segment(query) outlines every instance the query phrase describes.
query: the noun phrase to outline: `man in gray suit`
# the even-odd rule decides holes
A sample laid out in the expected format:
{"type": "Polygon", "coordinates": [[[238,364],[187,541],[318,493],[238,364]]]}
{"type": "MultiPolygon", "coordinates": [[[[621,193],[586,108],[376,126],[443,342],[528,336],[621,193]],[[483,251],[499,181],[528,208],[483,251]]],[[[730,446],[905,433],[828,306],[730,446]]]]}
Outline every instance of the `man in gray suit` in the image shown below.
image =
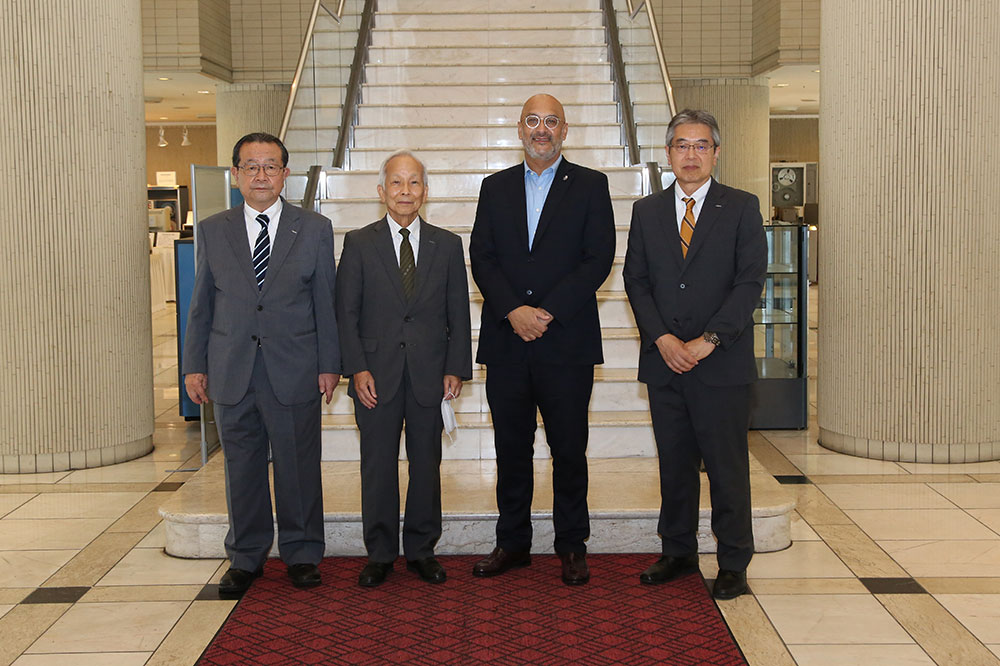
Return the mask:
{"type": "Polygon", "coordinates": [[[187,393],[198,405],[213,399],[224,455],[229,528],[225,543],[231,566],[219,583],[220,596],[240,594],[260,575],[274,539],[268,476],[268,448],[270,443],[277,514],[279,552],[294,586],[311,587],[321,583],[318,566],[325,548],[320,463],[320,394],[329,402],[340,377],[340,357],[334,300],[335,272],[332,226],[327,218],[289,204],[279,197],[288,172],[288,152],[277,137],[256,132],[240,139],[234,147],[232,172],[246,203],[208,218],[198,224],[196,274],[184,347],[183,368],[187,393]]]}
{"type": "Polygon", "coordinates": [[[440,478],[442,419],[441,402],[459,396],[463,380],[471,379],[471,331],[468,284],[461,240],[455,234],[431,225],[418,216],[428,192],[425,166],[406,150],[389,156],[381,167],[378,193],[387,210],[386,217],[346,235],[337,280],[337,310],[345,376],[353,376],[348,391],[354,401],[355,415],[361,436],[362,508],[364,541],[370,559],[359,575],[359,585],[371,588],[384,582],[399,552],[399,497],[398,464],[400,435],[405,421],[408,477],[402,544],[408,567],[428,583],[444,583],[447,574],[434,556],[434,548],[442,532],[440,478]]]}

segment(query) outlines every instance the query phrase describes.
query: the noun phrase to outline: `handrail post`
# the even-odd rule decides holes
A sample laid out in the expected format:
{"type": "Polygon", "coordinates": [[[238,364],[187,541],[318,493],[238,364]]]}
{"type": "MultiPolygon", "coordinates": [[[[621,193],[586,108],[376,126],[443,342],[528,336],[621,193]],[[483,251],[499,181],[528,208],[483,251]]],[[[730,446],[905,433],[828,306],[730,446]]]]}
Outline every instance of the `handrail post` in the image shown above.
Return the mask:
{"type": "Polygon", "coordinates": [[[314,0],[314,2],[310,16],[290,90],[289,98],[283,116],[278,138],[283,142],[285,138],[290,121],[293,108],[303,70],[313,36],[321,0],[314,0]]]}
{"type": "Polygon", "coordinates": [[[651,3],[646,0],[644,2],[647,14],[650,24],[651,31],[658,62],[670,112],[671,118],[675,116],[677,112],[668,70],[661,42],[654,12],[652,8],[651,3]]]}
{"type": "Polygon", "coordinates": [[[374,0],[366,0],[359,29],[357,42],[341,118],[332,166],[336,168],[343,168],[345,160],[348,140],[348,135],[351,128],[358,103],[364,70],[367,60],[374,14],[376,8],[374,0]]]}
{"type": "Polygon", "coordinates": [[[602,6],[605,16],[605,21],[608,34],[608,42],[615,82],[622,118],[622,124],[625,131],[630,164],[634,165],[640,163],[640,155],[631,101],[621,48],[613,0],[602,0],[602,6]]]}

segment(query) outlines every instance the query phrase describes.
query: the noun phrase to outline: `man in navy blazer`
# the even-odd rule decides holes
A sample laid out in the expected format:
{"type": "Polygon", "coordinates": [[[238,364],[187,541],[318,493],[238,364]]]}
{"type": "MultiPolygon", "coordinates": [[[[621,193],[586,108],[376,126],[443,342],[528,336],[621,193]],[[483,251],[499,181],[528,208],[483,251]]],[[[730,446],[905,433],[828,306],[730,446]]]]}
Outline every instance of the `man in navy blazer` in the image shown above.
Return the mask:
{"type": "Polygon", "coordinates": [[[335,272],[332,225],[326,218],[287,203],[279,197],[287,174],[288,153],[279,139],[263,132],[243,136],[234,147],[232,172],[246,203],[200,221],[196,235],[196,273],[184,346],[183,367],[186,391],[197,405],[212,399],[224,455],[229,528],[225,543],[231,566],[219,583],[220,595],[242,594],[260,573],[274,540],[268,473],[269,444],[273,465],[279,552],[295,587],[311,587],[321,583],[318,565],[324,553],[324,528],[320,463],[321,451],[320,395],[329,403],[338,380],[341,366],[334,302],[335,272]]]}
{"type": "Polygon", "coordinates": [[[524,103],[517,128],[524,147],[525,162],[487,177],[482,184],[470,246],[473,276],[484,298],[477,361],[487,366],[486,390],[492,417],[497,458],[497,544],[492,553],[474,566],[474,576],[493,576],[530,563],[534,436],[537,424],[536,410],[541,413],[553,463],[553,498],[554,548],[562,562],[562,580],[571,586],[588,582],[585,541],[589,536],[587,447],[589,402],[593,385],[594,365],[604,362],[596,292],[609,274],[614,257],[615,230],[607,177],[602,173],[571,163],[560,155],[568,127],[562,105],[552,96],[539,94],[524,103]]]}
{"type": "Polygon", "coordinates": [[[731,599],[747,591],[745,572],[753,553],[747,433],[750,415],[750,389],[757,376],[753,345],[753,312],[760,299],[766,270],[767,250],[757,196],[718,183],[710,176],[719,156],[721,139],[716,119],[705,111],[684,110],[672,119],[666,134],[668,159],[676,179],[670,188],[634,203],[624,269],[625,286],[641,336],[638,379],[647,384],[653,428],[659,457],[661,500],[658,532],[662,540],[662,557],[639,576],[643,584],[663,583],[698,569],[697,534],[701,459],[710,480],[713,530],[718,542],[717,556],[720,570],[712,591],[717,599],[731,599]]]}

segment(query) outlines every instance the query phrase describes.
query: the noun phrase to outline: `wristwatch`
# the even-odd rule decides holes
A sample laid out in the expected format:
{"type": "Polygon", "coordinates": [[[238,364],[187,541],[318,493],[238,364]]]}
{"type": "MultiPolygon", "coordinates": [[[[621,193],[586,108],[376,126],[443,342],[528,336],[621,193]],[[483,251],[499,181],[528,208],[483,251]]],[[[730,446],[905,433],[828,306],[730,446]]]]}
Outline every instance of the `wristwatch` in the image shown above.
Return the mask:
{"type": "Polygon", "coordinates": [[[703,339],[706,341],[711,343],[717,347],[721,346],[721,341],[716,332],[711,332],[707,331],[703,333],[703,339]]]}

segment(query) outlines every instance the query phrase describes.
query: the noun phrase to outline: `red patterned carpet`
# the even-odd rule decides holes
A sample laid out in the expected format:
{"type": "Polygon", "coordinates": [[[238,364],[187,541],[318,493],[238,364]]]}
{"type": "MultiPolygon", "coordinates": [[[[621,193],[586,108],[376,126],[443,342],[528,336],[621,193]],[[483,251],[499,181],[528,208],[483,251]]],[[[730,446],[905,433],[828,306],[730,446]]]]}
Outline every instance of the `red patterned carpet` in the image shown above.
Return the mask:
{"type": "Polygon", "coordinates": [[[650,563],[651,555],[588,555],[593,577],[589,584],[573,588],[560,583],[558,561],[554,555],[534,555],[532,566],[489,579],[473,578],[471,568],[476,556],[451,556],[439,558],[450,576],[446,584],[424,584],[398,560],[386,583],[375,589],[360,588],[356,582],[364,558],[327,558],[322,564],[323,586],[309,590],[292,588],[282,563],[272,560],[220,630],[199,661],[200,665],[291,664],[397,664],[420,665],[524,664],[539,665],[576,664],[746,665],[700,576],[690,576],[662,586],[640,586],[637,573],[650,563]]]}

